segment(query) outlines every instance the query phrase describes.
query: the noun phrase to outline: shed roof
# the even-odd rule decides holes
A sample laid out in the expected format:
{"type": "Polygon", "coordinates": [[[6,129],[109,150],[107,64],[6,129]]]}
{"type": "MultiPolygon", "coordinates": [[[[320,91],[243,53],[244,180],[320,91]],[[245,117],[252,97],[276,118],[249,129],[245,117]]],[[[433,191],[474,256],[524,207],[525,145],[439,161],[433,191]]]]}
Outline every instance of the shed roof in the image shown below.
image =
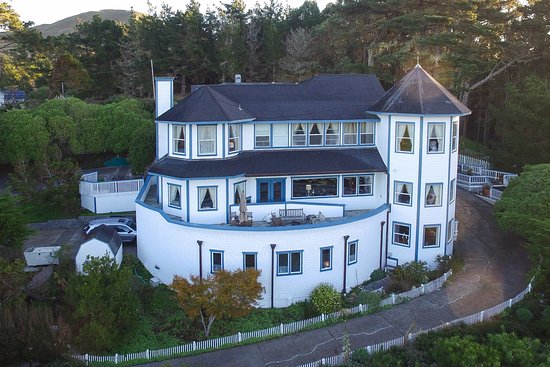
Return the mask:
{"type": "Polygon", "coordinates": [[[224,84],[203,86],[194,91],[191,95],[157,118],[158,121],[190,122],[217,121],[233,121],[247,119],[253,119],[263,121],[318,120],[339,120],[370,119],[379,120],[377,116],[367,113],[366,108],[377,100],[384,94],[384,90],[377,78],[371,74],[322,74],[300,84],[282,83],[258,83],[224,84]]]}
{"type": "Polygon", "coordinates": [[[377,113],[409,114],[418,115],[445,115],[454,116],[469,115],[471,111],[438,82],[419,65],[415,65],[417,66],[408,73],[390,89],[377,101],[368,108],[368,112],[377,113]]]}
{"type": "Polygon", "coordinates": [[[107,244],[112,253],[116,255],[122,245],[122,241],[115,228],[108,226],[104,225],[100,225],[90,231],[87,237],[87,242],[93,239],[95,239],[107,244]]]}
{"type": "Polygon", "coordinates": [[[275,176],[331,174],[372,172],[386,172],[387,169],[376,147],[365,147],[367,148],[304,149],[244,151],[234,157],[223,159],[211,159],[187,160],[165,156],[157,161],[151,167],[148,172],[180,178],[203,178],[243,176],[250,177],[275,176]]]}

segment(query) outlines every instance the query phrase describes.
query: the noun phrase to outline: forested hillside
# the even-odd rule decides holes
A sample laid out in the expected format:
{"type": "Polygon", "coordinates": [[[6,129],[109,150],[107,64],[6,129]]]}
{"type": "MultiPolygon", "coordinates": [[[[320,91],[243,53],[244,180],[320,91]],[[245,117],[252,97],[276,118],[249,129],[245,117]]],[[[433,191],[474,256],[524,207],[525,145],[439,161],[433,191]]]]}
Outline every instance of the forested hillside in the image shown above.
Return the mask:
{"type": "Polygon", "coordinates": [[[96,101],[108,100],[116,95],[151,99],[151,59],[156,76],[175,76],[175,92],[183,96],[193,84],[232,82],[235,73],[241,73],[245,82],[302,81],[317,73],[375,73],[388,88],[418,62],[472,109],[473,115],[463,121],[461,134],[491,149],[492,158],[504,168],[513,169],[527,163],[550,161],[550,142],[547,117],[550,113],[550,2],[546,0],[459,0],[448,2],[429,0],[346,0],[331,4],[321,13],[315,1],[307,0],[298,8],[290,9],[273,0],[249,9],[239,0],[220,2],[219,7],[201,13],[198,1],[191,1],[184,11],[163,7],[138,17],[134,14],[127,25],[97,17],[76,26],[76,32],[55,37],[44,37],[37,31],[22,23],[7,3],[0,3],[0,21],[4,29],[9,29],[1,53],[0,86],[15,86],[29,90],[37,88],[52,97],[62,93],[62,84],[66,94],[96,101]]]}

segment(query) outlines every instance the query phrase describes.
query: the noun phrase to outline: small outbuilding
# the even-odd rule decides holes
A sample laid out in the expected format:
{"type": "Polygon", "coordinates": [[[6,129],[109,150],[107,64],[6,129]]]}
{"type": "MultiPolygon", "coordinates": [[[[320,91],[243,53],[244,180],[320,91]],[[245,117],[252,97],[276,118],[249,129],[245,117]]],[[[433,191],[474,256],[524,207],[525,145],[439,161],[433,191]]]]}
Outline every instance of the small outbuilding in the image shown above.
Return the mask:
{"type": "Polygon", "coordinates": [[[100,258],[106,256],[115,259],[116,263],[120,266],[123,256],[123,250],[122,241],[115,228],[103,225],[102,225],[95,228],[89,233],[85,242],[81,244],[75,258],[76,266],[78,272],[83,273],[83,266],[88,257],[95,257],[100,258]]]}

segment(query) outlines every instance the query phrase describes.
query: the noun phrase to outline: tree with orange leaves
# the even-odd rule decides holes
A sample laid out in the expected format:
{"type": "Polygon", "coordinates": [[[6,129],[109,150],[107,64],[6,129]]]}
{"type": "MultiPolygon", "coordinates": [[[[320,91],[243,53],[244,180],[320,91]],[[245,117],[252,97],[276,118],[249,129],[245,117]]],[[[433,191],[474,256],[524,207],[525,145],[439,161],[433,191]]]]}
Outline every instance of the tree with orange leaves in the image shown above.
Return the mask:
{"type": "Polygon", "coordinates": [[[216,319],[241,317],[246,315],[252,310],[259,299],[264,289],[258,281],[261,271],[253,269],[230,271],[220,270],[204,279],[197,276],[190,276],[190,280],[176,275],[171,287],[176,293],[176,297],[179,304],[187,313],[192,318],[200,316],[201,322],[204,328],[205,336],[209,336],[211,326],[216,319]]]}

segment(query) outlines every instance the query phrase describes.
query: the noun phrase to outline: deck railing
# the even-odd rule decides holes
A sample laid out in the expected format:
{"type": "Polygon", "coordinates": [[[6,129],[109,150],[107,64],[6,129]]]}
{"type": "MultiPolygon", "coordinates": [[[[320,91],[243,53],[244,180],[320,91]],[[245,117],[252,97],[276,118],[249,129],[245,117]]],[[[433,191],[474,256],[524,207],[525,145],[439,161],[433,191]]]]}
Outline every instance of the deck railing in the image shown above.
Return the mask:
{"type": "Polygon", "coordinates": [[[81,195],[96,196],[106,194],[126,193],[133,192],[139,192],[143,185],[143,179],[135,179],[131,180],[114,181],[102,182],[93,182],[81,180],[79,190],[81,195]]]}
{"type": "MultiPolygon", "coordinates": [[[[352,308],[342,310],[329,314],[322,314],[316,317],[286,324],[282,324],[266,329],[239,333],[229,336],[219,338],[200,341],[194,341],[190,343],[173,347],[156,350],[148,350],[141,352],[125,354],[116,354],[113,356],[99,356],[87,354],[83,355],[73,355],[72,357],[84,362],[88,365],[92,363],[110,362],[116,364],[143,359],[149,359],[159,357],[168,357],[191,352],[212,349],[218,349],[228,345],[240,343],[246,340],[262,338],[273,336],[280,336],[297,332],[303,330],[312,325],[332,319],[336,319],[344,316],[366,312],[370,308],[366,305],[361,304],[352,308]]],[[[442,287],[452,274],[451,270],[439,278],[417,288],[400,294],[392,294],[389,298],[383,299],[379,306],[393,305],[401,303],[424,294],[430,293],[442,287]]]]}

